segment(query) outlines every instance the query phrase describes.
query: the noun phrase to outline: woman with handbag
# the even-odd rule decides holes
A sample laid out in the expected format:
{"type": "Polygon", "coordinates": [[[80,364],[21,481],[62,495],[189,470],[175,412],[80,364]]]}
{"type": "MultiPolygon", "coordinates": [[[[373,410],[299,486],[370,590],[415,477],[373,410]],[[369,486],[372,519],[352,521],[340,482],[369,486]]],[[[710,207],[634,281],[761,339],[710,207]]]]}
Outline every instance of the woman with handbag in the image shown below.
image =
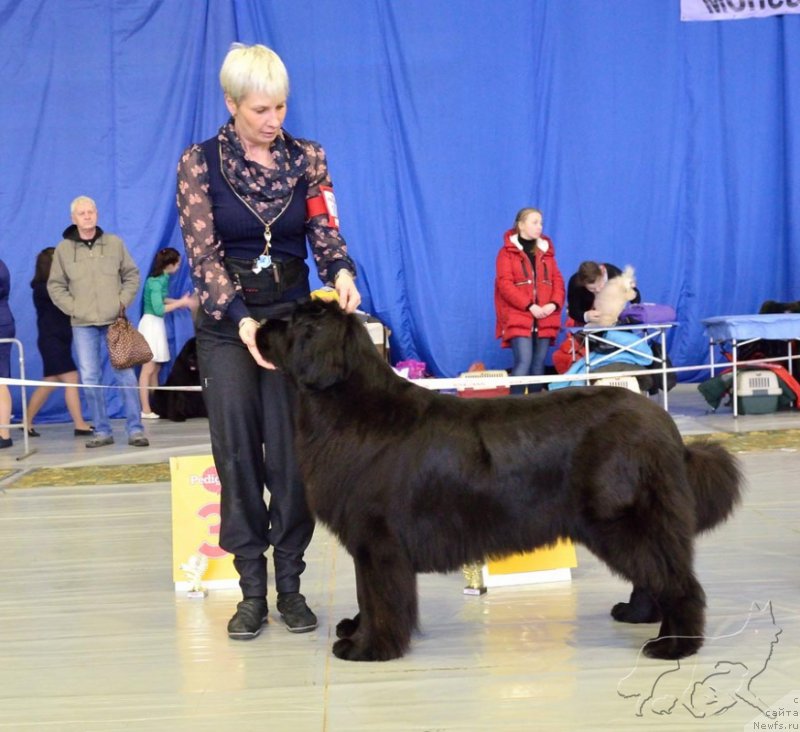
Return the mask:
{"type": "Polygon", "coordinates": [[[280,57],[265,46],[233,44],[223,63],[219,76],[230,117],[215,137],[187,148],[178,165],[177,206],[191,272],[202,310],[196,321],[198,361],[209,418],[212,450],[221,485],[220,547],[233,554],[243,598],[227,627],[230,638],[246,640],[258,636],[267,620],[267,573],[265,551],[272,545],[278,611],[291,632],[313,631],[318,621],[300,592],[300,576],[305,567],[303,557],[314,527],[293,453],[292,418],[294,395],[288,379],[262,360],[254,340],[260,319],[287,317],[298,303],[309,296],[307,241],[322,281],[335,287],[342,308],[353,312],[361,300],[354,281],[355,268],[338,229],[338,217],[325,154],[319,143],[293,137],[282,128],[287,109],[288,77],[280,57]],[[264,502],[264,486],[269,490],[269,505],[264,502]]]}

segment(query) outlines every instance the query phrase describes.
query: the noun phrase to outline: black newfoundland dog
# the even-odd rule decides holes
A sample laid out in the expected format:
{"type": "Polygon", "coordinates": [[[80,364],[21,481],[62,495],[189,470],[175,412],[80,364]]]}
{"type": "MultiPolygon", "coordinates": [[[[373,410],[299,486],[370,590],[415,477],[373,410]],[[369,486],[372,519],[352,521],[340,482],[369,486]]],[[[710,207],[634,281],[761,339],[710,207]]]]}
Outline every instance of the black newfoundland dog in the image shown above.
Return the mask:
{"type": "Polygon", "coordinates": [[[580,387],[529,397],[494,399],[463,399],[430,391],[397,376],[379,354],[361,322],[332,303],[313,302],[300,306],[289,321],[269,321],[258,331],[258,345],[264,357],[286,372],[298,387],[296,447],[311,510],[338,538],[354,559],[359,614],[338,623],[334,655],[349,660],[388,660],[405,654],[418,619],[416,573],[453,571],[466,564],[548,545],[563,537],[582,543],[634,587],[629,601],[614,605],[611,616],[624,623],[661,622],[658,637],[648,642],[644,652],[654,658],[675,659],[695,653],[703,643],[705,594],[693,571],[694,536],[728,518],[740,497],[741,474],[732,455],[713,442],[686,446],[668,413],[647,398],[620,387],[580,387]]]}

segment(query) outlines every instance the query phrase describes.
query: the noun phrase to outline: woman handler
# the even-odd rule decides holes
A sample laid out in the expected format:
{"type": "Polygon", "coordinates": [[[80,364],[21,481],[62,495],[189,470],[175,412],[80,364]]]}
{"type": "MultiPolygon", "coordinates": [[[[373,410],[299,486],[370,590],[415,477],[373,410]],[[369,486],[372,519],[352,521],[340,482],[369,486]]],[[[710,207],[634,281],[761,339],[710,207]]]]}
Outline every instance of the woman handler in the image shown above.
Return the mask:
{"type": "Polygon", "coordinates": [[[231,116],[215,137],[187,148],[178,165],[177,205],[189,263],[201,308],[196,325],[199,369],[209,416],[212,450],[221,485],[220,546],[233,555],[243,597],[227,627],[231,639],[254,639],[267,621],[267,571],[264,551],[272,545],[278,611],[292,633],[314,630],[318,621],[299,591],[304,553],[314,530],[293,452],[292,425],[293,394],[288,380],[261,359],[254,341],[260,319],[287,317],[298,302],[309,296],[307,241],[322,282],[334,285],[342,307],[351,313],[360,302],[354,267],[338,229],[338,219],[325,154],[320,144],[291,136],[282,126],[287,112],[288,76],[280,57],[265,46],[233,44],[219,72],[225,103],[231,116]],[[264,500],[264,487],[269,491],[269,503],[264,500]]]}

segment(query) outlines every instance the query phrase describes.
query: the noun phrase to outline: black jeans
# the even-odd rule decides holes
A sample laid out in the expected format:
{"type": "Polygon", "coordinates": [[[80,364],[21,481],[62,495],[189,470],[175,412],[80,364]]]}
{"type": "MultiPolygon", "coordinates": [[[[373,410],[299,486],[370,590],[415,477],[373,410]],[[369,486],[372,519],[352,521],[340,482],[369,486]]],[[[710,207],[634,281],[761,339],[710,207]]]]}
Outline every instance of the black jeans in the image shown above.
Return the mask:
{"type": "MultiPolygon", "coordinates": [[[[301,574],[306,566],[302,557],[313,535],[314,523],[308,508],[294,453],[293,437],[294,389],[282,373],[259,368],[239,337],[236,324],[225,318],[219,322],[202,313],[196,323],[198,363],[209,420],[212,451],[221,486],[221,517],[220,546],[233,555],[243,595],[265,597],[267,592],[267,573],[264,552],[272,545],[276,588],[281,593],[299,591],[301,574]],[[264,495],[265,486],[269,492],[268,504],[264,495]]],[[[268,312],[251,306],[251,314],[258,319],[268,312]]]]}

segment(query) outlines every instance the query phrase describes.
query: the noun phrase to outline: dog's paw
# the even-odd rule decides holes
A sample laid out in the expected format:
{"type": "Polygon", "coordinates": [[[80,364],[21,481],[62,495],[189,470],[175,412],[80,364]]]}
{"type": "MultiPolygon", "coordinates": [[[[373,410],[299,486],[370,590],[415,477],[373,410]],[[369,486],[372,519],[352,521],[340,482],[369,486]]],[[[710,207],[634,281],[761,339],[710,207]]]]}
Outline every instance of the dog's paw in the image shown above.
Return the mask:
{"type": "Polygon", "coordinates": [[[332,649],[334,656],[343,660],[359,660],[354,657],[355,651],[355,643],[348,638],[342,638],[334,643],[332,649]]]}
{"type": "Polygon", "coordinates": [[[342,619],[336,626],[336,636],[341,639],[348,638],[355,634],[359,626],[360,614],[357,614],[353,619],[346,618],[342,619]]]}
{"type": "Polygon", "coordinates": [[[699,637],[682,637],[666,636],[652,639],[647,642],[643,648],[643,652],[647,657],[657,659],[674,660],[686,657],[694,654],[699,650],[703,643],[703,638],[699,637]]]}
{"type": "Polygon", "coordinates": [[[362,643],[357,643],[349,638],[344,638],[335,642],[332,649],[335,656],[343,660],[358,661],[385,661],[400,657],[402,654],[390,651],[387,649],[381,650],[373,646],[369,646],[362,643]]]}
{"type": "Polygon", "coordinates": [[[660,622],[662,618],[659,610],[654,604],[646,607],[638,606],[629,602],[621,602],[616,604],[612,607],[611,614],[612,618],[618,622],[633,623],[647,623],[660,622]]]}
{"type": "Polygon", "coordinates": [[[343,638],[333,643],[333,655],[345,661],[390,661],[394,658],[399,658],[403,655],[402,651],[391,644],[382,645],[368,644],[361,640],[355,641],[351,638],[343,638]]]}

